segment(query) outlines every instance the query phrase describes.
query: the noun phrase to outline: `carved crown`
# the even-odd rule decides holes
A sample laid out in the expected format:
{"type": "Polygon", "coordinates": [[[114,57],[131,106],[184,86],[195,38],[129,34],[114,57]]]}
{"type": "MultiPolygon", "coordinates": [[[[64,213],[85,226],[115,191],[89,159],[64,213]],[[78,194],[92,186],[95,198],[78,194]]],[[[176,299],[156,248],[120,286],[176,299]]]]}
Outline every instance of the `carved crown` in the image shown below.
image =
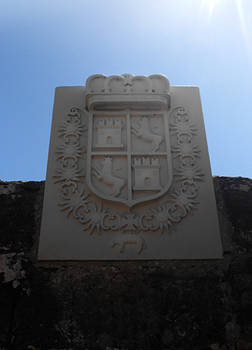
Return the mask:
{"type": "Polygon", "coordinates": [[[89,77],[86,82],[85,102],[87,110],[118,109],[123,109],[127,108],[142,109],[151,108],[156,109],[169,108],[170,102],[170,96],[169,92],[170,88],[169,80],[164,75],[158,74],[151,75],[147,77],[145,76],[134,76],[130,74],[116,75],[106,77],[105,75],[97,74],[89,77]]]}

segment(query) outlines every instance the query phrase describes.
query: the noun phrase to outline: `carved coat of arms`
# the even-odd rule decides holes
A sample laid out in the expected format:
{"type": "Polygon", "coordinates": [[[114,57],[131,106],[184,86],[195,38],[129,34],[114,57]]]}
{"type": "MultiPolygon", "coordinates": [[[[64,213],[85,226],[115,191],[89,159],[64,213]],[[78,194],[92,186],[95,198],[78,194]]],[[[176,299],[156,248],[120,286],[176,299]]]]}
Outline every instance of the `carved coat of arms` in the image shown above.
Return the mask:
{"type": "MultiPolygon", "coordinates": [[[[168,79],[161,75],[152,75],[148,77],[127,75],[106,77],[102,75],[93,75],[87,81],[85,89],[78,89],[78,105],[69,107],[72,96],[65,102],[68,90],[60,89],[58,94],[63,94],[59,102],[65,104],[66,113],[62,123],[62,114],[56,113],[58,123],[55,136],[56,144],[54,154],[56,166],[52,176],[53,184],[57,186],[57,206],[68,216],[79,222],[81,229],[89,235],[78,236],[85,243],[81,249],[86,249],[85,258],[102,258],[91,250],[93,242],[100,242],[101,235],[106,234],[107,240],[106,246],[107,258],[117,259],[132,252],[134,258],[141,254],[145,258],[152,258],[156,256],[156,245],[149,255],[153,242],[150,233],[163,235],[161,240],[169,240],[164,234],[169,232],[199,206],[200,183],[204,180],[205,175],[201,167],[201,149],[198,143],[199,134],[197,118],[202,118],[200,112],[191,113],[185,106],[176,104],[184,101],[184,88],[178,89],[178,99],[171,104],[168,79]],[[97,237],[90,238],[94,233],[97,237]],[[89,248],[85,248],[87,243],[89,248]]],[[[177,257],[173,248],[168,244],[160,257],[177,257]]],[[[198,106],[201,99],[195,95],[194,88],[188,88],[192,98],[198,106]]],[[[69,230],[63,228],[67,240],[69,230]]],[[[187,228],[183,235],[187,239],[187,228]]],[[[50,208],[46,215],[51,216],[50,208]]]]}
{"type": "Polygon", "coordinates": [[[169,188],[172,182],[172,162],[170,140],[167,114],[164,112],[153,113],[147,111],[135,112],[127,111],[105,113],[101,112],[90,113],[89,123],[87,159],[87,170],[86,177],[89,188],[98,196],[106,200],[114,201],[123,203],[130,207],[136,204],[157,198],[163,195],[169,188]]]}

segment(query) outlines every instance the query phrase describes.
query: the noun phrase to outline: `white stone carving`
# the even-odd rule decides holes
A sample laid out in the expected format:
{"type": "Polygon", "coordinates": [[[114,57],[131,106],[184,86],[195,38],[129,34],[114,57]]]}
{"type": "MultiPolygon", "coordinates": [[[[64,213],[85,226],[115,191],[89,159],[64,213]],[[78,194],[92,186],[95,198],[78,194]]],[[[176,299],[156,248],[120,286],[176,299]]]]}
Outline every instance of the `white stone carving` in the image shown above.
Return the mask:
{"type": "MultiPolygon", "coordinates": [[[[165,232],[173,225],[179,223],[188,213],[197,208],[196,200],[199,189],[199,182],[203,180],[204,174],[197,165],[200,152],[199,145],[193,145],[193,136],[197,135],[197,129],[191,124],[189,115],[182,106],[172,109],[170,116],[170,132],[175,134],[177,138],[177,145],[172,149],[174,161],[179,158],[179,163],[173,164],[173,168],[176,169],[175,176],[179,180],[174,191],[169,193],[164,203],[140,215],[135,213],[127,214],[104,209],[101,201],[99,206],[92,202],[91,195],[87,188],[80,190],[78,184],[86,173],[77,166],[81,151],[79,140],[83,132],[87,130],[86,126],[81,124],[81,113],[79,109],[73,107],[70,112],[75,111],[75,119],[78,111],[78,124],[74,118],[71,133],[74,137],[70,140],[66,138],[67,132],[62,130],[62,125],[58,130],[58,135],[64,139],[65,145],[61,147],[58,158],[62,167],[56,170],[54,177],[56,184],[60,183],[59,207],[69,215],[71,215],[80,222],[84,230],[91,234],[95,232],[99,233],[109,231],[133,232],[137,233],[151,231],[165,232]],[[76,146],[70,157],[68,150],[69,142],[76,146]],[[180,141],[181,131],[188,136],[181,145],[180,141]]],[[[150,154],[132,157],[134,191],[160,191],[160,156],[155,152],[150,154]]],[[[92,165],[91,173],[101,182],[110,189],[109,199],[112,195],[116,201],[127,181],[116,176],[113,171],[113,158],[105,155],[102,159],[101,168],[92,165]]],[[[121,253],[125,251],[127,244],[139,246],[139,241],[132,236],[126,237],[124,233],[121,239],[125,238],[125,245],[120,241],[112,243],[114,247],[119,245],[121,253]]],[[[144,250],[139,249],[139,254],[144,250]]]]}
{"type": "Polygon", "coordinates": [[[170,104],[170,85],[168,80],[165,76],[158,74],[147,76],[133,76],[130,74],[125,74],[118,76],[117,75],[108,77],[97,74],[99,75],[94,75],[88,78],[86,82],[85,106],[89,111],[100,110],[105,110],[122,109],[123,106],[128,106],[129,104],[136,109],[146,109],[146,105],[153,109],[169,108],[170,104]]]}
{"type": "Polygon", "coordinates": [[[150,129],[149,123],[149,119],[146,115],[132,125],[131,128],[132,132],[138,137],[144,140],[144,141],[151,142],[151,150],[152,152],[156,152],[159,148],[162,141],[163,141],[163,137],[160,135],[154,134],[150,129]]]}
{"type": "Polygon", "coordinates": [[[158,114],[148,112],[144,113],[127,111],[117,112],[110,112],[107,117],[101,112],[90,113],[89,120],[86,181],[91,191],[101,198],[106,200],[124,203],[129,207],[133,207],[134,205],[161,197],[168,190],[171,185],[173,176],[171,171],[173,170],[168,119],[168,115],[165,111],[158,114]],[[151,123],[155,129],[163,133],[163,135],[152,132],[151,123]],[[124,139],[122,139],[122,127],[124,131],[124,139]],[[149,191],[143,195],[142,190],[149,191]],[[109,136],[110,142],[106,142],[109,136]],[[96,146],[101,144],[101,148],[96,146]],[[166,175],[161,177],[161,173],[166,175]]]}
{"type": "Polygon", "coordinates": [[[140,158],[136,157],[135,159],[134,157],[134,162],[133,167],[135,168],[134,175],[134,182],[135,184],[133,188],[136,190],[148,190],[146,191],[155,190],[159,190],[161,189],[160,182],[160,176],[159,172],[160,168],[160,162],[159,158],[149,157],[142,157],[140,158]]]}
{"type": "Polygon", "coordinates": [[[118,237],[114,239],[113,238],[112,245],[111,243],[112,248],[118,248],[120,252],[121,253],[125,253],[126,249],[130,247],[134,247],[137,250],[137,254],[141,254],[144,249],[146,249],[146,245],[145,241],[142,236],[134,234],[123,234],[118,237]]]}
{"type": "MultiPolygon", "coordinates": [[[[202,198],[210,198],[213,204],[213,191],[209,190],[210,178],[206,159],[207,153],[204,144],[200,127],[201,113],[198,107],[190,114],[187,108],[192,108],[187,99],[188,95],[198,106],[200,100],[191,88],[184,93],[185,88],[174,88],[173,93],[176,97],[170,109],[170,89],[168,80],[159,74],[148,77],[125,75],[108,77],[97,75],[88,79],[86,89],[80,91],[77,105],[67,110],[75,98],[71,97],[65,102],[68,90],[60,90],[60,103],[64,103],[65,108],[56,108],[56,126],[53,130],[53,146],[50,157],[50,164],[54,164],[53,174],[51,166],[48,174],[45,201],[45,211],[42,228],[43,241],[40,245],[39,255],[41,259],[80,259],[83,255],[87,259],[102,259],[104,254],[105,259],[127,259],[127,257],[138,259],[167,258],[193,258],[203,256],[197,252],[198,246],[195,239],[192,257],[187,247],[190,243],[189,237],[196,231],[201,247],[205,246],[203,235],[208,231],[208,245],[212,243],[210,237],[212,230],[208,229],[212,222],[216,223],[216,217],[210,212],[212,220],[208,220],[207,206],[202,205],[202,198]],[[57,191],[57,205],[60,211],[53,212],[49,199],[57,191]],[[67,246],[72,246],[72,242],[78,236],[78,241],[70,254],[67,250],[67,246]],[[189,214],[194,213],[196,218],[199,211],[205,218],[194,220],[189,214]],[[54,234],[60,236],[61,230],[63,239],[62,243],[54,239],[54,234]],[[65,215],[65,221],[61,224],[59,218],[61,210],[65,215]],[[176,105],[176,101],[185,101],[187,106],[176,105]],[[185,225],[188,221],[193,222],[192,229],[185,225]],[[165,243],[153,247],[158,240],[165,243]],[[208,227],[203,226],[208,221],[208,227]],[[182,245],[182,251],[178,245],[182,245]]],[[[219,256],[221,250],[204,247],[205,255],[219,256]]]]}
{"type": "Polygon", "coordinates": [[[101,170],[94,166],[92,169],[93,174],[101,181],[110,186],[112,186],[112,191],[111,196],[117,196],[120,194],[121,190],[125,183],[125,180],[120,178],[113,175],[112,166],[112,158],[110,157],[105,157],[103,163],[101,170]]]}
{"type": "Polygon", "coordinates": [[[118,93],[116,94],[125,93],[146,93],[165,94],[169,93],[170,85],[168,79],[164,76],[160,74],[150,75],[149,77],[143,76],[134,76],[130,74],[124,74],[120,76],[114,75],[115,76],[106,77],[105,75],[97,74],[91,76],[87,79],[86,84],[87,93],[102,93],[106,94],[111,93],[118,93]]]}
{"type": "Polygon", "coordinates": [[[96,142],[95,148],[123,148],[122,139],[122,134],[121,136],[123,124],[122,119],[110,118],[106,117],[108,118],[100,118],[96,121],[96,125],[95,126],[97,130],[97,144],[96,142]]]}

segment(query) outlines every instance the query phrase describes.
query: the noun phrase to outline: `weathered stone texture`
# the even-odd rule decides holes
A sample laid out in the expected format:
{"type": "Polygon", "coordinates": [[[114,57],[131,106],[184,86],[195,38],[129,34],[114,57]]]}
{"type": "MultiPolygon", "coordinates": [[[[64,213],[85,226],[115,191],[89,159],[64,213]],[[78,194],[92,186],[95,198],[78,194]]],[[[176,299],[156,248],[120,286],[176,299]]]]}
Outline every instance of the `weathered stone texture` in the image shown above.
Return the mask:
{"type": "Polygon", "coordinates": [[[190,261],[68,262],[40,263],[36,261],[43,193],[43,182],[0,182],[1,223],[0,234],[0,349],[14,349],[47,350],[51,349],[126,350],[156,349],[171,350],[252,350],[252,180],[243,178],[214,177],[214,181],[224,248],[224,259],[217,261],[190,261]]]}

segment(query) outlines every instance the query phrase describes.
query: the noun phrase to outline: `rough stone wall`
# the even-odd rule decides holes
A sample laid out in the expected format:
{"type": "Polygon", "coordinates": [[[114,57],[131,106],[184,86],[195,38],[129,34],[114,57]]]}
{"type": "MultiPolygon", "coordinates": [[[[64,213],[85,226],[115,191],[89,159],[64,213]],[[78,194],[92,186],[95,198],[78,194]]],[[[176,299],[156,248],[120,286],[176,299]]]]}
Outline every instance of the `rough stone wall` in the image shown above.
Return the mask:
{"type": "Polygon", "coordinates": [[[36,259],[43,195],[44,182],[0,182],[0,350],[11,349],[50,350],[55,349],[76,350],[150,350],[252,350],[252,180],[243,178],[214,177],[214,181],[224,248],[224,259],[219,261],[175,261],[145,262],[71,262],[38,263],[36,259]]]}

